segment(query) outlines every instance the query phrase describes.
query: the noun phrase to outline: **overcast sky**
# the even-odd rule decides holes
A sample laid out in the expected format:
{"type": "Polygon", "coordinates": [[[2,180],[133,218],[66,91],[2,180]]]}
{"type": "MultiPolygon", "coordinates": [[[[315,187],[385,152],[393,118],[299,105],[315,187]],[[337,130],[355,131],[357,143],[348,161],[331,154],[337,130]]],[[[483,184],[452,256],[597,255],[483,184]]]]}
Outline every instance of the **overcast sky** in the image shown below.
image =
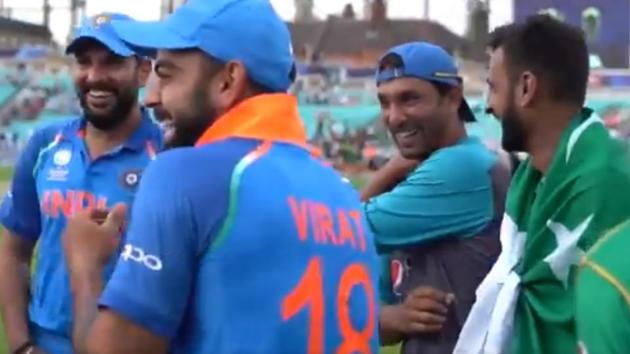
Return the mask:
{"type": "MultiPolygon", "coordinates": [[[[151,20],[158,19],[160,14],[160,0],[87,0],[87,14],[92,15],[105,11],[125,13],[137,19],[144,20],[151,20]]],[[[430,15],[432,19],[442,23],[456,33],[462,34],[466,27],[466,0],[431,0],[430,5],[430,15]]],[[[71,0],[49,0],[53,9],[51,16],[51,27],[56,40],[65,42],[70,27],[69,4],[71,0]]],[[[0,0],[6,7],[13,8],[14,17],[28,21],[42,23],[41,9],[43,0],[0,0]]],[[[423,17],[423,0],[388,0],[388,14],[392,17],[423,17]]],[[[315,13],[321,17],[331,14],[340,13],[345,4],[349,2],[353,4],[356,12],[361,15],[363,8],[363,0],[315,0],[315,13]]],[[[491,0],[491,28],[511,21],[512,17],[512,0],[491,0]]],[[[283,18],[289,19],[293,17],[294,11],[294,0],[270,0],[283,18]]]]}

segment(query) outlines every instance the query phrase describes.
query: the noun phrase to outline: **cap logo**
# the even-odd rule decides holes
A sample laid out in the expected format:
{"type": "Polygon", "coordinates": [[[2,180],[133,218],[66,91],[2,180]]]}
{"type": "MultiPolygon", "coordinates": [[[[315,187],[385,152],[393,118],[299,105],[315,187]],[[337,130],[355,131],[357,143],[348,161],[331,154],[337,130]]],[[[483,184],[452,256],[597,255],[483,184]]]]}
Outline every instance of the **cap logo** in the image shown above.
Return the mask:
{"type": "Polygon", "coordinates": [[[106,14],[101,14],[93,17],[93,21],[92,21],[95,27],[98,28],[102,25],[110,22],[111,20],[111,16],[106,14]]]}

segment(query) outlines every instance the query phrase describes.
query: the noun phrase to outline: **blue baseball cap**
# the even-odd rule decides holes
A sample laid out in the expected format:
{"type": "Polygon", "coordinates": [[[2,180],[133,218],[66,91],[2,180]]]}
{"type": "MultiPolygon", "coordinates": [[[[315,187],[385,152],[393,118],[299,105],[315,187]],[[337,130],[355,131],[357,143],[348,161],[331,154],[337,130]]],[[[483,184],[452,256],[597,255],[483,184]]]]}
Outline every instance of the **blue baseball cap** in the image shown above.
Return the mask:
{"type": "Polygon", "coordinates": [[[134,21],[112,21],[112,25],[118,36],[131,45],[143,49],[145,54],[154,54],[156,50],[198,49],[222,62],[239,61],[244,65],[250,78],[257,83],[275,92],[287,92],[295,77],[295,67],[288,27],[275,11],[269,0],[189,0],[163,21],[146,22],[134,21]]]}
{"type": "Polygon", "coordinates": [[[85,39],[92,39],[98,41],[114,53],[123,57],[127,57],[138,54],[117,36],[112,27],[111,21],[116,20],[125,20],[129,21],[134,19],[126,15],[117,13],[104,13],[88,18],[84,18],[81,25],[75,29],[74,37],[66,49],[66,54],[71,54],[75,52],[80,42],[85,39]]]}
{"type": "MultiPolygon", "coordinates": [[[[462,86],[463,81],[459,74],[454,58],[450,55],[442,48],[436,45],[426,42],[410,42],[395,47],[386,52],[383,57],[379,60],[379,66],[376,76],[376,83],[379,85],[385,82],[404,77],[409,77],[427,81],[441,83],[458,87],[462,86]],[[381,70],[381,61],[392,54],[397,56],[402,62],[402,66],[393,68],[385,68],[381,70]]],[[[475,115],[464,98],[462,102],[459,108],[459,114],[461,119],[466,122],[476,122],[475,115]]]]}

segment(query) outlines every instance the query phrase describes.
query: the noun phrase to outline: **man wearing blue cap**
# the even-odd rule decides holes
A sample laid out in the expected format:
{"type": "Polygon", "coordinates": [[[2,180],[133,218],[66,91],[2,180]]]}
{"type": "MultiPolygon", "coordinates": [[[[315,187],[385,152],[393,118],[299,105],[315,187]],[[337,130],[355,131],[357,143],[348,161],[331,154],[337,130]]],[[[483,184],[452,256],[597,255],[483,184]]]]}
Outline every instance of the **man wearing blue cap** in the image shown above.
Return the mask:
{"type": "Polygon", "coordinates": [[[367,187],[363,194],[365,213],[376,240],[377,250],[386,256],[386,271],[381,291],[384,302],[391,304],[383,307],[381,315],[381,336],[384,343],[403,341],[402,353],[451,353],[462,325],[473,302],[477,285],[489,270],[499,253],[499,225],[504,207],[504,200],[510,176],[509,166],[477,138],[467,136],[465,123],[476,121],[463,96],[462,83],[453,58],[440,47],[424,42],[414,42],[397,46],[386,53],[380,61],[376,79],[383,118],[401,154],[391,160],[367,187]]]}
{"type": "MultiPolygon", "coordinates": [[[[74,73],[75,86],[83,111],[82,116],[48,126],[36,131],[17,162],[11,188],[0,207],[0,221],[7,231],[0,241],[0,258],[3,270],[0,275],[0,303],[9,346],[12,353],[19,354],[44,352],[54,354],[71,353],[72,307],[70,286],[61,243],[61,236],[69,216],[82,210],[106,209],[120,202],[128,204],[132,202],[142,172],[162,144],[161,131],[138,105],[137,93],[150,71],[150,63],[139,57],[115,35],[110,23],[111,19],[130,19],[126,15],[104,14],[86,20],[77,30],[74,39],[67,48],[67,52],[76,58],[74,73]],[[35,243],[39,243],[33,282],[29,294],[27,276],[35,243]]],[[[107,267],[96,276],[107,279],[113,270],[114,263],[109,261],[107,267]]]]}
{"type": "Polygon", "coordinates": [[[172,117],[174,128],[172,144],[180,147],[161,154],[144,175],[135,201],[124,251],[107,286],[96,275],[102,271],[102,261],[111,257],[124,217],[124,206],[115,207],[101,226],[91,220],[89,213],[78,214],[68,225],[64,240],[74,293],[75,324],[74,343],[80,353],[222,353],[375,353],[378,349],[378,311],[377,284],[379,269],[373,239],[363,217],[358,193],[339,174],[313,156],[306,143],[306,133],[298,112],[296,98],[286,93],[296,74],[288,29],[267,0],[189,0],[162,23],[114,22],[114,27],[123,39],[139,48],[160,48],[154,68],[160,79],[160,103],[172,117]]]}

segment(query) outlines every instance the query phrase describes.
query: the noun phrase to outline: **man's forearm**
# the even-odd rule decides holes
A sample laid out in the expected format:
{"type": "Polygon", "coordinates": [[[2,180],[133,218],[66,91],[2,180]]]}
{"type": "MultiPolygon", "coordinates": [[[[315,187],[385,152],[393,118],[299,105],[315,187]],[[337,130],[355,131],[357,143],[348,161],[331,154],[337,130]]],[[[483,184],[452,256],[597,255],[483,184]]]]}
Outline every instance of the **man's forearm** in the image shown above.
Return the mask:
{"type": "Polygon", "coordinates": [[[381,170],[374,173],[368,180],[364,187],[361,189],[360,193],[361,201],[365,202],[372,198],[389,191],[398,183],[402,180],[391,178],[391,176],[387,176],[385,172],[381,170]]]}
{"type": "Polygon", "coordinates": [[[398,329],[396,315],[396,305],[383,305],[381,308],[381,313],[379,319],[379,336],[381,341],[381,345],[387,346],[396,344],[404,339],[404,334],[398,329]]]}
{"type": "Polygon", "coordinates": [[[395,157],[373,174],[360,192],[361,200],[366,201],[372,198],[389,191],[406,178],[407,174],[413,170],[421,162],[414,160],[404,159],[400,157],[395,157]]]}
{"type": "Polygon", "coordinates": [[[28,325],[28,320],[27,309],[29,298],[28,294],[29,280],[29,267],[28,263],[13,256],[4,255],[4,259],[0,260],[0,301],[0,308],[5,329],[7,342],[11,352],[30,340],[28,325]]]}
{"type": "Polygon", "coordinates": [[[73,343],[76,354],[89,354],[87,339],[98,311],[98,300],[102,292],[103,286],[101,273],[96,271],[87,273],[71,275],[71,284],[74,303],[73,343]]]}

